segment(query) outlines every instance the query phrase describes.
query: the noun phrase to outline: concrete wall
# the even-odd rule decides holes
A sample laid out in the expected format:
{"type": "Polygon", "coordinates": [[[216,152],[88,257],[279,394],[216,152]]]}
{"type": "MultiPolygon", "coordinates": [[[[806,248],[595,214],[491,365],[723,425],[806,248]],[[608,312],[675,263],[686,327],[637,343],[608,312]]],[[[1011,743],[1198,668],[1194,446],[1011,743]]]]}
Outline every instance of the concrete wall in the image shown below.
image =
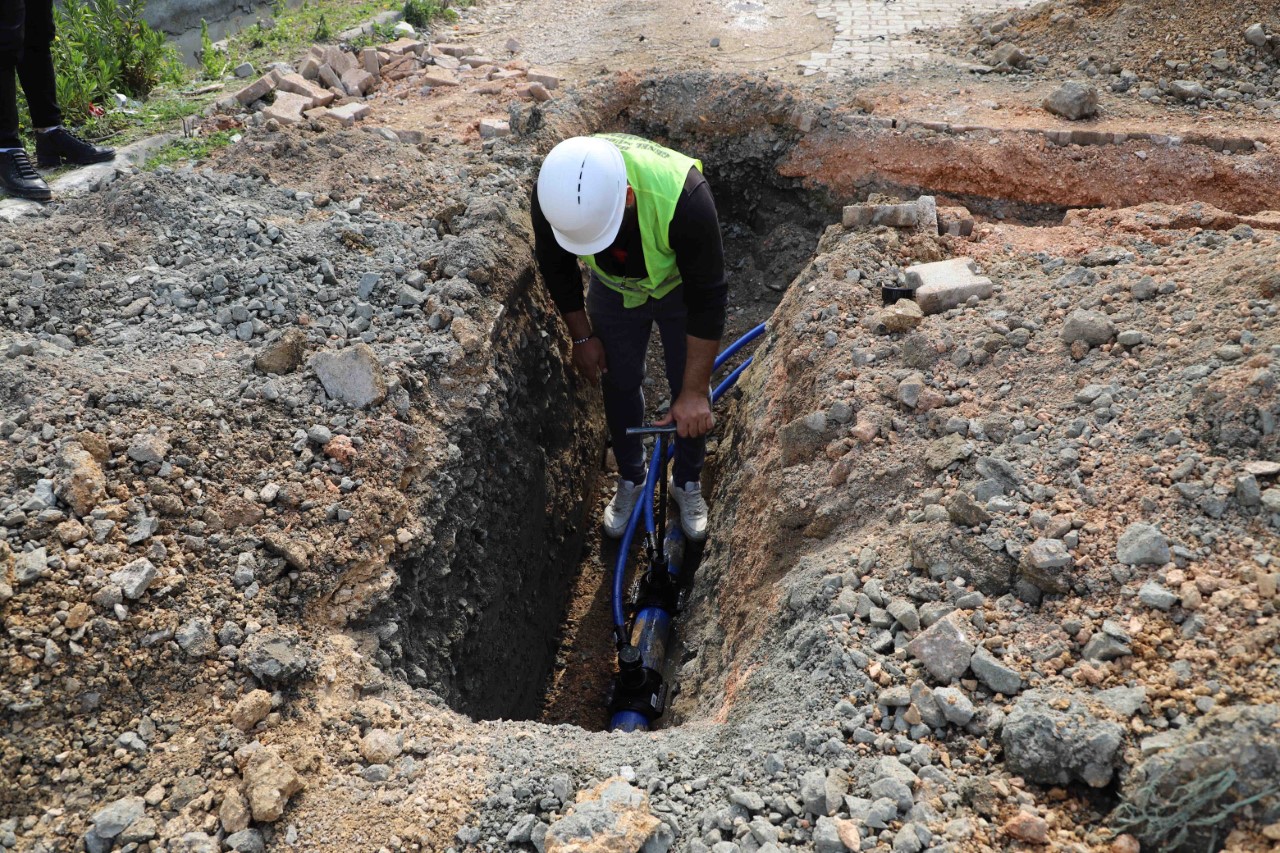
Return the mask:
{"type": "Polygon", "coordinates": [[[269,8],[269,3],[252,0],[148,0],[145,11],[145,18],[150,25],[171,35],[179,35],[189,30],[199,30],[201,19],[206,20],[211,27],[237,17],[252,15],[260,9],[269,8]]]}

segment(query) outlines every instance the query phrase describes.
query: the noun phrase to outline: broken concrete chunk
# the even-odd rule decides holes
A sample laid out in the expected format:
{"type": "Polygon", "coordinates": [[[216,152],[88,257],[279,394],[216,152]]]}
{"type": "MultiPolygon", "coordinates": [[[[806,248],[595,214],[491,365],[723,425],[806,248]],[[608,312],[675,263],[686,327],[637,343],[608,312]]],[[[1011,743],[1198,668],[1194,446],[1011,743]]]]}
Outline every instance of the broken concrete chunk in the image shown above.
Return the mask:
{"type": "Polygon", "coordinates": [[[482,138],[488,139],[509,136],[511,132],[509,122],[505,119],[482,119],[479,123],[479,133],[482,138]]]}
{"type": "Polygon", "coordinates": [[[1069,590],[1069,580],[1066,572],[1073,566],[1074,560],[1061,540],[1047,538],[1039,538],[1023,551],[1019,574],[1043,592],[1054,594],[1063,594],[1069,590]]]}
{"type": "Polygon", "coordinates": [[[526,76],[529,81],[540,83],[548,90],[554,90],[558,88],[559,80],[559,76],[542,69],[529,69],[526,76]]]}
{"type": "Polygon", "coordinates": [[[308,55],[301,60],[298,66],[298,74],[308,80],[316,80],[319,76],[319,69],[321,65],[321,60],[314,55],[308,55]]]}
{"type": "Polygon", "coordinates": [[[938,233],[943,235],[963,237],[971,237],[974,227],[974,221],[970,212],[967,208],[959,206],[937,208],[938,233]]]}
{"type": "Polygon", "coordinates": [[[332,68],[327,64],[321,64],[318,70],[318,78],[326,87],[340,91],[344,91],[340,75],[332,68]]]}
{"type": "Polygon", "coordinates": [[[936,622],[912,640],[906,647],[908,654],[920,661],[926,670],[942,685],[949,685],[960,677],[968,668],[975,649],[975,645],[961,619],[953,614],[936,622]]]}
{"type": "Polygon", "coordinates": [[[241,105],[246,106],[264,97],[276,88],[276,81],[272,75],[268,74],[261,77],[257,80],[237,92],[234,97],[241,105]]]}
{"type": "Polygon", "coordinates": [[[138,433],[133,438],[127,451],[129,458],[139,463],[159,465],[163,463],[171,449],[170,444],[157,434],[151,433],[138,433]]]}
{"type": "Polygon", "coordinates": [[[382,47],[382,50],[395,55],[403,55],[410,54],[419,55],[424,51],[425,47],[424,43],[419,40],[406,37],[403,37],[393,42],[387,44],[382,47]]]}
{"type": "Polygon", "coordinates": [[[360,63],[363,70],[372,75],[379,75],[381,64],[378,51],[373,48],[364,48],[360,54],[360,63]]]}
{"type": "Polygon", "coordinates": [[[364,95],[373,90],[376,80],[373,75],[360,68],[353,68],[342,73],[341,78],[342,85],[348,94],[354,97],[364,95]]]}
{"type": "Polygon", "coordinates": [[[996,693],[1013,696],[1021,690],[1023,680],[1021,674],[1004,664],[984,648],[979,647],[971,658],[970,667],[980,682],[996,693]]]}
{"type": "Polygon", "coordinates": [[[329,46],[324,49],[324,61],[334,72],[340,76],[357,67],[354,57],[337,46],[329,46]]]}
{"type": "Polygon", "coordinates": [[[517,91],[522,97],[526,97],[536,102],[544,102],[552,98],[546,87],[539,83],[527,83],[517,88],[517,91]]]}
{"type": "Polygon", "coordinates": [[[267,119],[274,119],[284,125],[297,124],[303,120],[303,110],[311,108],[310,98],[289,92],[281,91],[276,94],[275,102],[263,111],[263,116],[267,119]]]}
{"type": "Polygon", "coordinates": [[[651,813],[647,793],[633,787],[620,776],[605,781],[592,790],[580,792],[575,803],[565,816],[552,823],[546,833],[543,849],[550,851],[621,851],[625,850],[668,851],[673,844],[674,834],[669,826],[651,813]]]}
{"type": "Polygon", "coordinates": [[[372,349],[366,344],[361,343],[339,352],[318,352],[312,359],[311,364],[329,397],[356,408],[363,408],[380,402],[386,397],[386,385],[381,365],[372,349]]]}
{"type": "Polygon", "coordinates": [[[1149,524],[1139,522],[1130,524],[1118,539],[1116,557],[1118,562],[1128,565],[1163,565],[1171,560],[1171,553],[1167,539],[1157,528],[1149,524]]]}
{"type": "Polygon", "coordinates": [[[988,278],[977,274],[973,259],[960,257],[938,262],[913,265],[905,270],[907,285],[915,289],[915,300],[924,314],[936,314],[958,306],[972,298],[986,299],[992,296],[994,289],[992,281],[988,278]]]}
{"type": "Polygon", "coordinates": [[[452,72],[444,68],[440,68],[435,70],[430,70],[423,74],[420,81],[426,86],[432,86],[451,87],[459,85],[459,78],[452,72]]]}
{"type": "Polygon", "coordinates": [[[354,102],[325,110],[318,115],[319,119],[334,121],[345,127],[349,127],[370,114],[371,108],[365,103],[354,102]]]}
{"type": "Polygon", "coordinates": [[[124,595],[131,600],[138,600],[145,592],[157,575],[157,570],[153,563],[145,558],[139,558],[129,563],[109,576],[111,583],[121,588],[124,595]]]}
{"type": "Polygon", "coordinates": [[[240,661],[259,681],[272,686],[284,686],[304,676],[313,663],[313,657],[310,649],[296,634],[277,629],[268,629],[255,634],[242,646],[240,661]]]}
{"type": "Polygon", "coordinates": [[[915,203],[904,203],[902,204],[857,204],[844,207],[842,215],[842,225],[847,229],[857,229],[881,225],[899,228],[915,228],[919,221],[919,213],[915,203]]]}
{"type": "Polygon", "coordinates": [[[308,102],[307,108],[326,106],[332,102],[336,97],[334,93],[308,80],[302,74],[293,73],[282,75],[278,84],[278,89],[282,92],[292,93],[306,98],[308,102]]]}
{"type": "Polygon", "coordinates": [[[131,796],[114,801],[98,811],[92,816],[93,832],[100,839],[114,839],[135,822],[143,817],[145,810],[145,803],[142,797],[131,796]]]}

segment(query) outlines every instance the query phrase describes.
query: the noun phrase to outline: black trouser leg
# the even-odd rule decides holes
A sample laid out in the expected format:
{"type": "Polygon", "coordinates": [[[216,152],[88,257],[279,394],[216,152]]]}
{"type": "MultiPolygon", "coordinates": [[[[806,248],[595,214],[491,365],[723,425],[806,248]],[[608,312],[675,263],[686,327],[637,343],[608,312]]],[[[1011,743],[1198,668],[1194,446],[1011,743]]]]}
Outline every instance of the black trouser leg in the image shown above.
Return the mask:
{"type": "Polygon", "coordinates": [[[0,0],[0,148],[20,147],[16,87],[16,70],[23,52],[24,28],[24,0],[0,0]]]}
{"type": "Polygon", "coordinates": [[[62,114],[57,104],[55,72],[51,52],[51,46],[55,33],[52,0],[25,0],[26,10],[24,48],[17,70],[30,111],[32,123],[35,128],[53,127],[62,123],[62,114]]]}

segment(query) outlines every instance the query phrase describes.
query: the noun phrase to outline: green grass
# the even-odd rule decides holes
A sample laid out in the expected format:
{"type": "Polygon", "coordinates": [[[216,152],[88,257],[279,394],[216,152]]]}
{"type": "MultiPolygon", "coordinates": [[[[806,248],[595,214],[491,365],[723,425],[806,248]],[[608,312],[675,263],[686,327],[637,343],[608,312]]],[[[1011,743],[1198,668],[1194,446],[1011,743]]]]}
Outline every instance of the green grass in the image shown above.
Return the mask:
{"type": "Polygon", "coordinates": [[[234,132],[229,130],[215,132],[206,136],[175,140],[162,148],[149,158],[143,166],[144,170],[151,171],[163,166],[170,166],[184,162],[196,162],[206,159],[215,151],[230,144],[234,132]]]}
{"type": "Polygon", "coordinates": [[[326,39],[315,38],[327,32],[330,40],[338,33],[364,23],[381,12],[402,10],[403,0],[364,0],[354,3],[349,0],[305,0],[302,4],[294,8],[282,9],[278,6],[273,25],[266,27],[255,24],[228,39],[230,54],[240,61],[247,60],[258,66],[273,61],[295,61],[312,44],[326,39]]]}
{"type": "MultiPolygon", "coordinates": [[[[222,72],[247,59],[258,68],[275,61],[295,62],[316,41],[332,40],[340,32],[362,24],[383,11],[407,12],[415,25],[458,18],[455,9],[472,6],[471,0],[275,0],[272,8],[273,20],[246,28],[226,39],[227,52],[213,51],[206,32],[199,66],[190,69],[176,62],[176,54],[138,23],[146,0],[68,0],[59,11],[61,26],[55,48],[59,66],[59,98],[69,122],[88,138],[117,147],[173,128],[181,119],[198,114],[227,91],[243,85],[247,81],[224,79],[222,72]],[[123,89],[133,98],[126,112],[117,111],[109,93],[123,89]],[[195,95],[187,94],[211,83],[223,83],[222,91],[195,95]],[[104,115],[94,115],[90,105],[108,108],[104,115]],[[131,85],[127,87],[112,82],[126,79],[131,85]],[[102,56],[112,55],[109,68],[102,56]]],[[[189,159],[200,159],[228,142],[230,133],[217,133],[203,138],[185,139],[164,148],[150,163],[148,168],[189,159]]],[[[353,43],[356,48],[379,45],[395,39],[392,25],[379,26],[353,43]]],[[[20,96],[20,124],[25,131],[31,129],[25,102],[20,96]]]]}

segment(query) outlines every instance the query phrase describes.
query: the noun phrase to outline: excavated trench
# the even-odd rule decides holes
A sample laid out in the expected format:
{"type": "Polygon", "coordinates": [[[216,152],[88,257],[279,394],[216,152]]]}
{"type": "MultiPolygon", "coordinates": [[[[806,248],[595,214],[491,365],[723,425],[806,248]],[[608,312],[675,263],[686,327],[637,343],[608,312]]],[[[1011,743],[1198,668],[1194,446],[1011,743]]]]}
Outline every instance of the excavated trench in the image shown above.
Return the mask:
{"type": "MultiPolygon", "coordinates": [[[[975,215],[1044,223],[1072,207],[1200,200],[1243,215],[1267,208],[1280,190],[1280,169],[1273,154],[1231,155],[1192,145],[1161,145],[1143,139],[1108,145],[1060,146],[1021,131],[999,136],[868,125],[776,84],[746,78],[693,74],[645,79],[619,77],[544,109],[528,106],[512,123],[526,149],[527,181],[506,199],[526,213],[524,222],[512,225],[517,253],[508,274],[517,282],[495,342],[501,404],[477,410],[469,428],[453,436],[452,459],[431,477],[438,494],[429,546],[399,565],[400,585],[391,604],[376,619],[382,663],[415,686],[429,689],[456,709],[479,719],[511,718],[602,727],[613,663],[606,581],[616,553],[594,530],[606,494],[598,395],[571,375],[552,309],[534,272],[525,199],[541,156],[560,138],[599,130],[624,131],[649,137],[702,159],[721,211],[732,293],[726,343],[771,314],[781,294],[812,257],[822,228],[838,220],[840,206],[879,192],[937,195],[940,203],[965,203],[975,215]]],[[[723,475],[740,461],[722,453],[711,465],[723,475]]]]}

